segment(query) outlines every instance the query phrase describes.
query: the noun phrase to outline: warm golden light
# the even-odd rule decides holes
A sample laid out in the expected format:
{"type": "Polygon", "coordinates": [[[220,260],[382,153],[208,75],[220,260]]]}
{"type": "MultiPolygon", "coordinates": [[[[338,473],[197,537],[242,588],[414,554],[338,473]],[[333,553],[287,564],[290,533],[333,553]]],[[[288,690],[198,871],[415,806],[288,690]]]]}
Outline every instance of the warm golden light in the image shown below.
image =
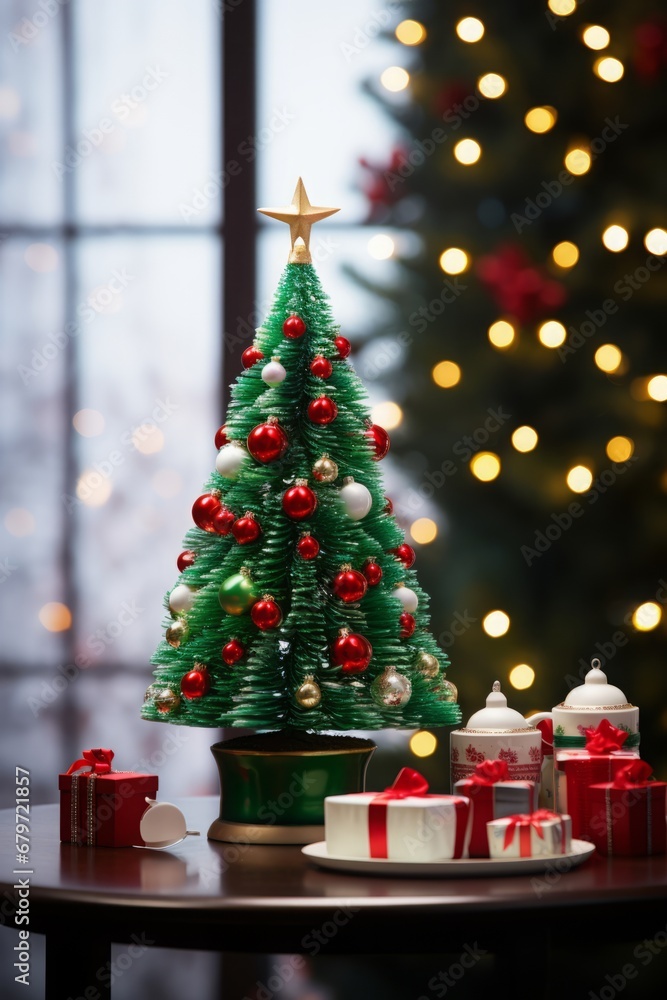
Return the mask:
{"type": "Polygon", "coordinates": [[[395,30],[396,39],[403,44],[411,46],[420,44],[426,37],[426,30],[423,24],[415,20],[407,19],[399,23],[395,30]]]}
{"type": "Polygon", "coordinates": [[[94,437],[99,435],[104,431],[105,425],[105,420],[103,415],[99,411],[92,409],[82,409],[76,412],[72,419],[72,423],[76,431],[84,437],[94,437]]]}
{"type": "Polygon", "coordinates": [[[605,82],[617,82],[624,76],[624,66],[621,61],[613,57],[606,56],[598,59],[595,63],[593,68],[596,75],[605,82]]]}
{"type": "Polygon", "coordinates": [[[610,41],[610,34],[604,27],[597,25],[590,25],[584,27],[582,31],[582,39],[585,45],[593,50],[601,50],[607,47],[610,41]]]}
{"type": "Polygon", "coordinates": [[[498,320],[489,327],[488,336],[490,343],[495,347],[499,349],[504,349],[510,346],[513,342],[515,338],[515,330],[511,323],[505,320],[498,320]]]}
{"type": "Polygon", "coordinates": [[[468,43],[473,43],[478,41],[483,37],[485,29],[482,21],[474,17],[465,17],[456,24],[456,33],[461,40],[468,43]]]}
{"type": "Polygon", "coordinates": [[[596,351],[594,357],[595,363],[599,369],[607,373],[612,373],[618,370],[621,365],[623,356],[621,351],[616,345],[610,344],[606,344],[599,347],[596,351]]]}
{"type": "Polygon", "coordinates": [[[503,610],[493,610],[484,617],[482,624],[483,630],[491,637],[500,637],[506,634],[510,626],[510,618],[503,610]]]}
{"type": "Polygon", "coordinates": [[[478,79],[477,83],[477,87],[480,93],[485,97],[489,99],[496,99],[502,96],[506,92],[507,86],[507,82],[501,75],[492,72],[485,74],[478,79]]]}
{"type": "Polygon", "coordinates": [[[634,442],[629,438],[622,436],[615,436],[608,441],[606,447],[606,453],[610,460],[617,462],[623,462],[628,460],[632,455],[634,451],[634,442]]]}
{"type": "Polygon", "coordinates": [[[625,228],[617,224],[606,227],[602,235],[602,241],[605,247],[612,252],[621,252],[627,247],[629,240],[629,233],[625,228]]]}
{"type": "Polygon", "coordinates": [[[661,374],[652,377],[647,384],[647,388],[648,396],[654,400],[662,402],[667,400],[667,375],[661,374]]]}
{"type": "Polygon", "coordinates": [[[529,130],[535,133],[540,134],[547,132],[555,125],[557,118],[557,112],[552,106],[538,106],[527,111],[524,117],[524,123],[529,130]]]}
{"type": "Polygon", "coordinates": [[[575,493],[585,493],[590,487],[593,480],[593,476],[591,470],[581,464],[572,468],[568,473],[566,479],[568,487],[575,493]]]}
{"type": "Polygon", "coordinates": [[[661,228],[655,228],[646,233],[644,240],[644,245],[649,252],[656,255],[661,256],[667,253],[667,231],[661,228]]]}
{"type": "Polygon", "coordinates": [[[413,522],[410,528],[410,534],[413,540],[420,544],[428,544],[434,541],[437,536],[438,531],[436,523],[431,519],[427,517],[422,517],[413,522]]]}
{"type": "Polygon", "coordinates": [[[451,274],[458,274],[464,272],[469,265],[469,258],[467,253],[461,249],[452,247],[444,250],[439,259],[440,268],[446,273],[451,274]]]}
{"type": "Polygon", "coordinates": [[[400,406],[396,403],[392,401],[386,401],[375,405],[371,411],[371,417],[374,423],[378,424],[387,430],[392,430],[399,426],[403,419],[403,412],[400,406]]]}
{"type": "Polygon", "coordinates": [[[40,622],[46,630],[53,632],[57,632],[64,631],[70,628],[72,623],[72,618],[70,610],[65,604],[58,602],[49,602],[40,609],[38,617],[40,622]]]}
{"type": "Polygon", "coordinates": [[[412,735],[409,742],[409,746],[412,753],[416,756],[422,758],[430,756],[434,753],[437,748],[437,739],[433,734],[427,731],[418,731],[412,735]]]}
{"type": "Polygon", "coordinates": [[[650,631],[657,627],[661,620],[662,616],[662,608],[656,603],[651,601],[644,603],[637,607],[632,616],[632,621],[635,628],[640,631],[650,631]]]}
{"type": "Polygon", "coordinates": [[[478,479],[483,482],[488,482],[494,480],[499,475],[501,468],[501,463],[499,457],[495,453],[489,452],[481,452],[472,458],[470,465],[471,473],[478,479]]]}
{"type": "Polygon", "coordinates": [[[524,453],[529,452],[535,448],[538,442],[538,435],[534,428],[527,425],[523,425],[515,430],[512,435],[511,440],[512,444],[517,451],[524,453]]]}
{"type": "Polygon", "coordinates": [[[410,81],[410,77],[408,73],[404,68],[397,66],[390,66],[381,73],[380,81],[384,88],[391,92],[399,92],[405,89],[408,85],[410,81]]]}
{"type": "Polygon", "coordinates": [[[573,147],[566,155],[564,161],[565,166],[570,173],[577,176],[587,173],[591,166],[592,160],[589,152],[585,149],[581,147],[573,147]]]}
{"type": "Polygon", "coordinates": [[[562,241],[555,246],[552,251],[552,257],[555,264],[562,268],[569,268],[576,265],[580,255],[578,247],[573,243],[569,241],[562,241]]]}
{"type": "Polygon", "coordinates": [[[437,386],[444,388],[449,388],[457,385],[461,378],[461,370],[458,364],[451,361],[441,361],[435,365],[432,371],[432,377],[437,386]]]}
{"type": "Polygon", "coordinates": [[[527,664],[523,663],[513,667],[509,674],[509,680],[511,685],[518,690],[524,690],[532,686],[535,679],[535,670],[527,664]]]}
{"type": "Polygon", "coordinates": [[[477,162],[481,155],[481,147],[479,143],[472,139],[467,138],[459,141],[454,147],[454,155],[457,161],[463,165],[471,165],[477,162]]]}
{"type": "Polygon", "coordinates": [[[9,534],[15,537],[24,537],[33,533],[36,525],[35,519],[32,513],[28,510],[24,508],[12,508],[5,513],[4,522],[5,527],[9,534]]]}
{"type": "Polygon", "coordinates": [[[541,324],[538,330],[538,338],[543,345],[548,348],[554,349],[562,345],[566,338],[567,333],[563,324],[555,320],[548,320],[541,324]]]}
{"type": "Polygon", "coordinates": [[[568,16],[574,12],[576,8],[576,0],[548,0],[548,6],[552,13],[563,17],[568,16]]]}
{"type": "Polygon", "coordinates": [[[392,238],[385,234],[377,234],[370,238],[367,247],[370,256],[378,260],[386,260],[393,256],[395,249],[395,244],[392,238]]]}

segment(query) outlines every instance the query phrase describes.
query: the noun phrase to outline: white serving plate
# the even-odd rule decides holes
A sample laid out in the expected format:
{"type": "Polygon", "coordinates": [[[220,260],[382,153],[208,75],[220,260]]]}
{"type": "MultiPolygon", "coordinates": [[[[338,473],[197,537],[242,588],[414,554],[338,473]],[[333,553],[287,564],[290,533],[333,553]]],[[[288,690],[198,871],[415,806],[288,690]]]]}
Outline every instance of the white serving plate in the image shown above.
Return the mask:
{"type": "Polygon", "coordinates": [[[586,841],[572,839],[570,852],[563,854],[524,858],[486,858],[448,859],[426,862],[415,862],[333,856],[328,853],[325,840],[302,847],[302,853],[321,867],[345,872],[370,875],[448,878],[454,877],[519,875],[540,873],[553,868],[560,873],[564,873],[584,862],[595,850],[595,845],[586,841]]]}

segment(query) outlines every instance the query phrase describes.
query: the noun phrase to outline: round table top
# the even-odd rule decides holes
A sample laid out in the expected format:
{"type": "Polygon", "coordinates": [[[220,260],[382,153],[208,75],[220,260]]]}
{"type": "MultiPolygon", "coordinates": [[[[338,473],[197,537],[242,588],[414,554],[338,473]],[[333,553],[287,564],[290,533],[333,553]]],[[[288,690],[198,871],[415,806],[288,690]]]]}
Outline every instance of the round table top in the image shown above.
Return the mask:
{"type": "MultiPolygon", "coordinates": [[[[296,909],[334,913],[342,904],[364,910],[399,909],[404,916],[424,910],[445,909],[448,914],[505,910],[541,911],[545,908],[623,903],[626,908],[634,903],[667,900],[667,856],[616,858],[593,857],[578,868],[560,875],[555,869],[543,876],[451,878],[390,878],[330,872],[314,866],[293,846],[232,845],[208,840],[205,833],[218,811],[217,797],[177,799],[190,829],[201,832],[166,850],[79,847],[59,842],[59,805],[38,806],[31,809],[30,884],[32,907],[57,902],[60,908],[69,905],[115,908],[172,909],[216,913],[225,920],[250,910],[258,920],[263,909],[274,914],[296,909]]],[[[13,809],[0,812],[0,891],[10,888],[18,877],[11,873],[23,867],[15,861],[13,809]]]]}

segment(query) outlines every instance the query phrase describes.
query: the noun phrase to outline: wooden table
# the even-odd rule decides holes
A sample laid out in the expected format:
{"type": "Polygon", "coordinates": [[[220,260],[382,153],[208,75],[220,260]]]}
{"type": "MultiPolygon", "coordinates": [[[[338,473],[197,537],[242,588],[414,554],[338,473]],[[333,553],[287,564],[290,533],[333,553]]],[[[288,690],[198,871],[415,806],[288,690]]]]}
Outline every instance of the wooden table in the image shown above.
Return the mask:
{"type": "MultiPolygon", "coordinates": [[[[565,927],[572,940],[583,934],[587,943],[652,937],[667,921],[667,860],[665,856],[608,860],[595,856],[579,868],[560,875],[556,869],[544,877],[445,879],[377,878],[328,872],[312,866],[295,847],[230,845],[207,841],[205,832],[218,811],[216,798],[180,799],[189,828],[203,832],[166,851],[75,847],[59,843],[58,805],[40,806],[31,811],[30,931],[46,934],[47,998],[106,998],[110,991],[98,971],[109,967],[111,942],[142,948],[149,940],[154,946],[265,954],[312,954],[319,940],[321,954],[443,953],[478,944],[496,955],[498,977],[515,983],[519,964],[524,977],[544,974],[552,930],[565,927]],[[71,954],[76,942],[76,962],[62,958],[71,954]]],[[[15,870],[14,811],[0,811],[0,894],[4,924],[10,914],[12,891],[15,870]]]]}

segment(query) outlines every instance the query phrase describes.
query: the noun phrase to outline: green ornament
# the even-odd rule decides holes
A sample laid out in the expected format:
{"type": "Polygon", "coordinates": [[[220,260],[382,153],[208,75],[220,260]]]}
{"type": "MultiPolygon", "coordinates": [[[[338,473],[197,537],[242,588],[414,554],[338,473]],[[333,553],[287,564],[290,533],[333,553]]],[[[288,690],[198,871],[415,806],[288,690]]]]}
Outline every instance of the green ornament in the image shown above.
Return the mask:
{"type": "Polygon", "coordinates": [[[240,615],[247,611],[257,598],[256,590],[248,572],[242,570],[225,579],[220,586],[219,593],[219,601],[222,608],[229,614],[240,615]]]}

